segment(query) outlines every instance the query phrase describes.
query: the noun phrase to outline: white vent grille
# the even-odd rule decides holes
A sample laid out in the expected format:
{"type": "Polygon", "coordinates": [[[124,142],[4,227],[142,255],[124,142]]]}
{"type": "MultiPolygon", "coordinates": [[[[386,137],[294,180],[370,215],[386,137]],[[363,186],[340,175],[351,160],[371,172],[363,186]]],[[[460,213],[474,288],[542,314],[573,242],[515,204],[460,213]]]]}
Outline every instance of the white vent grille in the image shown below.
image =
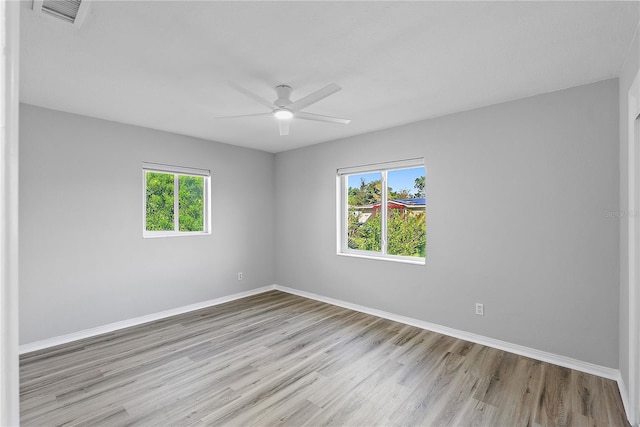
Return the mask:
{"type": "Polygon", "coordinates": [[[87,6],[89,2],[88,0],[33,0],[33,7],[34,11],[52,16],[67,22],[74,24],[78,26],[82,20],[86,12],[87,6]]]}
{"type": "Polygon", "coordinates": [[[81,0],[44,0],[43,2],[42,11],[53,15],[60,18],[68,21],[72,23],[75,21],[80,6],[81,0]]]}

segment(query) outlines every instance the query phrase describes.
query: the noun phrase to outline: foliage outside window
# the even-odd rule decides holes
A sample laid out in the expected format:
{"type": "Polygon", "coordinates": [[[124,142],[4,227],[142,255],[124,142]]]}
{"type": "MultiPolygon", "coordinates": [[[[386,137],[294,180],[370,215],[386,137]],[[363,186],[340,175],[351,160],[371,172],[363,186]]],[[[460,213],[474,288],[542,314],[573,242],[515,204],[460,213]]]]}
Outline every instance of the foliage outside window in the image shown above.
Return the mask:
{"type": "Polygon", "coordinates": [[[339,254],[363,256],[419,263],[424,263],[426,251],[426,218],[425,169],[423,159],[388,163],[364,167],[346,168],[338,171],[340,182],[341,197],[339,235],[339,254]]]}
{"type": "Polygon", "coordinates": [[[209,171],[197,169],[154,164],[145,163],[143,167],[144,177],[144,219],[143,236],[152,237],[201,234],[209,234],[210,225],[209,210],[209,171]]]}

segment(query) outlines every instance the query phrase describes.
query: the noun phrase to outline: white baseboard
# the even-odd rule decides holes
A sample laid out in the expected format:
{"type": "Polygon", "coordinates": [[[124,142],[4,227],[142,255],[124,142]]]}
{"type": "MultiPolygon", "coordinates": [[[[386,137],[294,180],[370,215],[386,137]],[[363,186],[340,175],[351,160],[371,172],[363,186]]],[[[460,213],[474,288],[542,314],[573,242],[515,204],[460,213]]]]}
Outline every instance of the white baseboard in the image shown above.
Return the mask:
{"type": "Polygon", "coordinates": [[[273,290],[277,290],[349,309],[439,333],[505,351],[613,380],[617,382],[627,416],[631,421],[627,389],[619,370],[594,364],[555,354],[444,326],[371,308],[356,304],[280,285],[275,284],[206,301],[126,320],[22,345],[19,348],[19,353],[23,354],[103,334],[185,313],[273,290]]]}
{"type": "Polygon", "coordinates": [[[371,308],[287,287],[274,284],[274,289],[308,298],[368,314],[453,337],[513,353],[545,362],[610,379],[616,381],[621,378],[619,370],[590,363],[567,357],[531,348],[448,327],[371,308]]]}
{"type": "Polygon", "coordinates": [[[275,285],[269,285],[263,287],[218,298],[202,302],[150,314],[134,318],[76,332],[46,339],[22,345],[19,346],[19,354],[23,354],[95,336],[142,324],[193,311],[208,307],[217,305],[275,289],[275,285]]]}
{"type": "Polygon", "coordinates": [[[623,404],[625,411],[628,420],[632,426],[637,426],[636,422],[640,420],[634,420],[634,415],[632,412],[630,405],[628,391],[626,384],[619,371],[616,379],[623,404]]]}

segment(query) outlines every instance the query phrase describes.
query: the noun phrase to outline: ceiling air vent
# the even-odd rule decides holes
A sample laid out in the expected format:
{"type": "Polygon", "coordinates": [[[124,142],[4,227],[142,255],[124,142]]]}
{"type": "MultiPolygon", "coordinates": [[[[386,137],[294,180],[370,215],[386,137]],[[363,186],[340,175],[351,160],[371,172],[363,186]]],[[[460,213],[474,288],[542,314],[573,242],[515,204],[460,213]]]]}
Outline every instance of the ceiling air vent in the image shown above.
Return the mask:
{"type": "Polygon", "coordinates": [[[89,0],[33,0],[33,10],[38,13],[49,15],[70,23],[79,26],[86,13],[88,6],[89,0]]]}

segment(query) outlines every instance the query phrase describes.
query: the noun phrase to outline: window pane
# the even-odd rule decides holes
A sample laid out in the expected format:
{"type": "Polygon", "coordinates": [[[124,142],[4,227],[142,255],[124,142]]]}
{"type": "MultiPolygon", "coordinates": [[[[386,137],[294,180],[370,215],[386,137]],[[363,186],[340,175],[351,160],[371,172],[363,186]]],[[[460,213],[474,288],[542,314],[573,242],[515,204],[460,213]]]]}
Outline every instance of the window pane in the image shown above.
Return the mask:
{"type": "Polygon", "coordinates": [[[381,227],[380,204],[382,199],[381,194],[381,173],[356,174],[347,176],[348,219],[347,224],[347,230],[348,248],[353,249],[381,252],[381,227]]]}
{"type": "Polygon", "coordinates": [[[203,215],[204,209],[204,178],[199,176],[179,175],[179,231],[204,231],[204,219],[203,215]]]}
{"type": "Polygon", "coordinates": [[[172,174],[153,172],[146,172],[146,230],[151,231],[170,231],[174,230],[174,175],[172,174]]]}
{"type": "Polygon", "coordinates": [[[426,248],[426,203],[424,187],[425,183],[425,167],[420,167],[411,169],[391,170],[387,172],[387,190],[388,210],[387,233],[387,253],[393,255],[424,257],[426,248]]]}

